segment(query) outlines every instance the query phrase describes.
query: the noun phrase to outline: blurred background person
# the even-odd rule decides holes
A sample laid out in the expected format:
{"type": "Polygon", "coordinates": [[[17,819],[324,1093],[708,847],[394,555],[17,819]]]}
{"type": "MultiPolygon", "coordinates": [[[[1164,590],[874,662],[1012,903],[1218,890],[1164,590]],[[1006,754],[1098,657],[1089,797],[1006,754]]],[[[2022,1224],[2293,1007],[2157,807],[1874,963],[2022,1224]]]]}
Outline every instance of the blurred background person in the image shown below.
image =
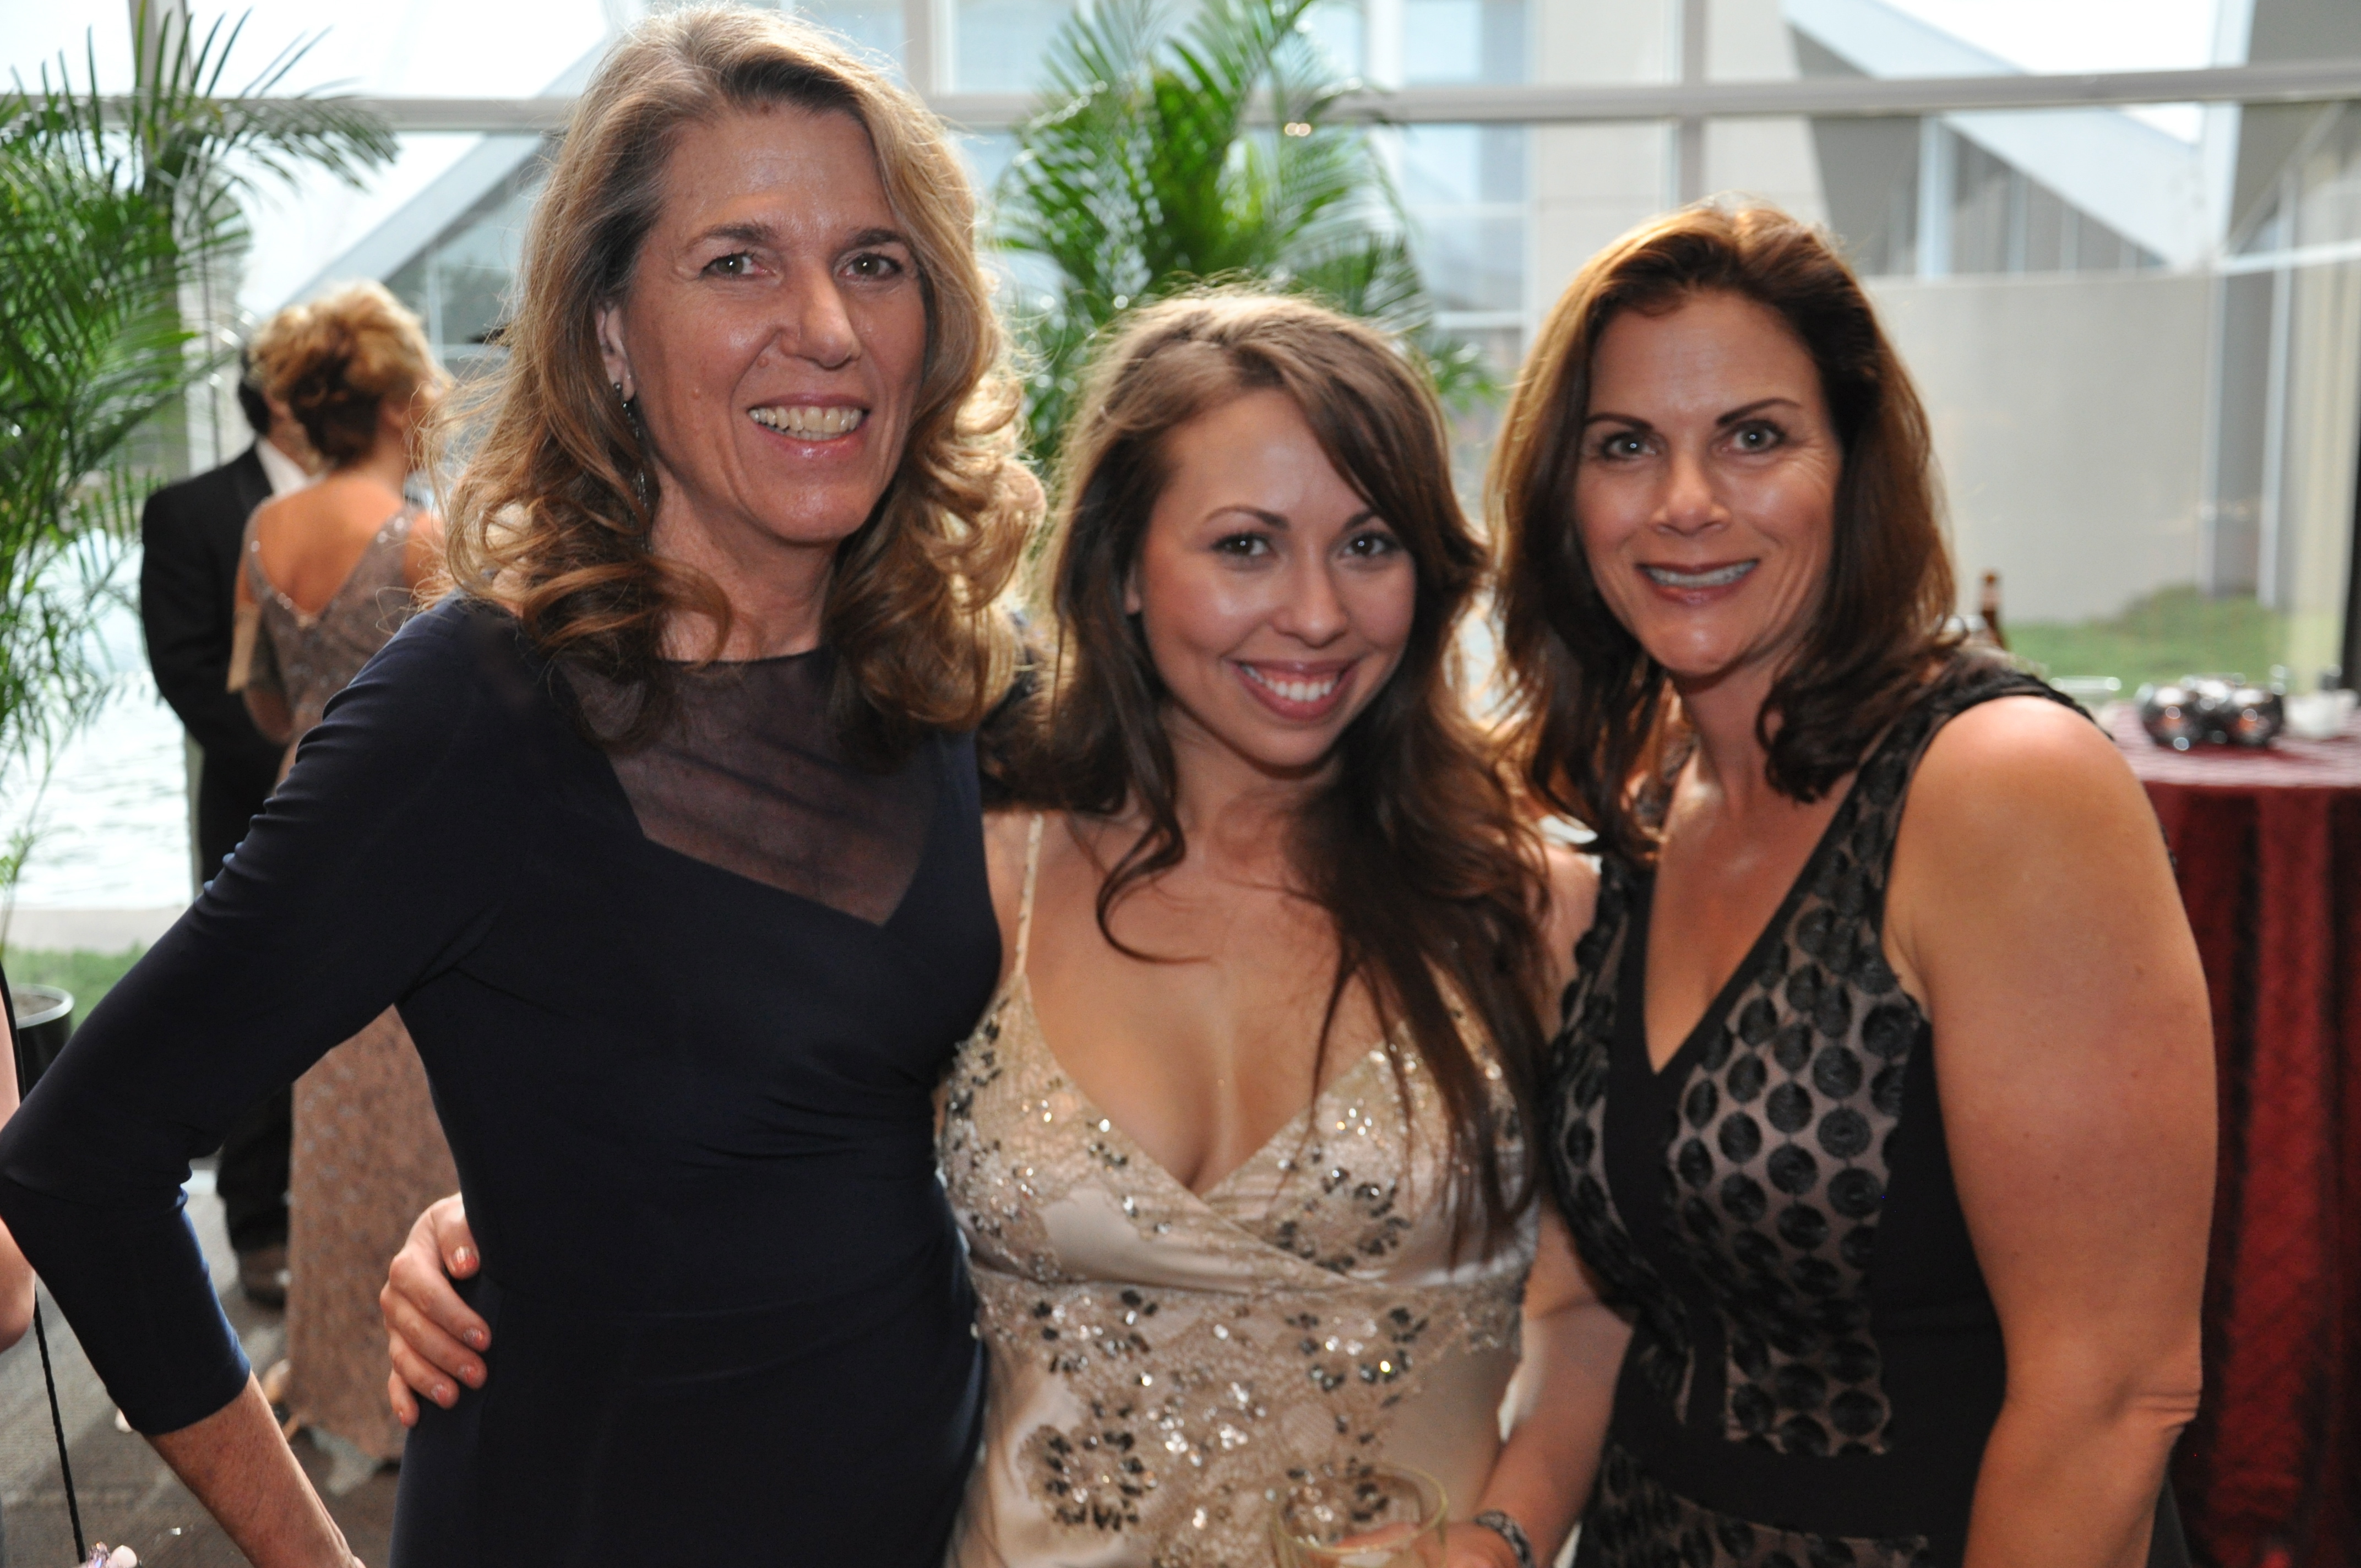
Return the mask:
{"type": "MultiPolygon", "coordinates": [[[[419,463],[419,433],[445,387],[418,320],[379,284],[365,281],[281,313],[256,339],[253,355],[269,396],[291,412],[327,466],[316,485],[265,502],[246,526],[236,591],[236,646],[227,676],[263,734],[282,748],[281,775],[324,709],[411,615],[421,586],[440,574],[440,525],[408,501],[404,488],[419,463]]],[[[399,1245],[417,1207],[457,1180],[416,1052],[397,1013],[389,1007],[362,1032],[329,1053],[293,1086],[286,1382],[269,1390],[291,1406],[292,1422],[310,1428],[349,1464],[397,1458],[402,1442],[382,1402],[383,1351],[375,1298],[387,1249],[399,1245]]]]}
{"type": "MultiPolygon", "coordinates": [[[[284,748],[262,735],[225,679],[231,659],[237,564],[246,524],[258,505],[311,483],[321,461],[298,422],[265,391],[249,352],[242,357],[236,400],[257,440],[228,464],[155,491],[143,508],[140,609],[146,648],[158,689],[186,729],[195,777],[193,837],[198,883],[209,880],[243,835],[277,778],[284,748]]],[[[216,1184],[245,1295],[264,1305],[284,1304],[291,1096],[283,1091],[264,1099],[231,1126],[220,1150],[216,1184]]]]}

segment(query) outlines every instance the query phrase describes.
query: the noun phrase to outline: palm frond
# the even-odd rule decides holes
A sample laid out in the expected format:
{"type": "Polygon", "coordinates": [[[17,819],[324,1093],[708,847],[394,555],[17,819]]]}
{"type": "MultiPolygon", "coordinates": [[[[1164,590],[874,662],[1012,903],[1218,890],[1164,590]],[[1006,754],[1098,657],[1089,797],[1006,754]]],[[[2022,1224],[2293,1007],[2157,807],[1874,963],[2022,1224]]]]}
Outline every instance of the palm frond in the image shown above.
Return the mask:
{"type": "MultiPolygon", "coordinates": [[[[0,765],[25,764],[39,778],[54,751],[93,716],[114,687],[91,635],[97,616],[123,597],[118,580],[143,501],[160,476],[135,457],[159,421],[173,418],[188,386],[218,367],[220,352],[200,346],[181,318],[180,293],[246,241],[243,199],[261,181],[290,183],[312,168],[357,185],[396,151],[389,128],[346,99],[283,92],[290,72],[315,40],[298,39],[230,92],[225,86],[245,21],[217,20],[200,32],[176,13],[151,33],[144,11],[136,15],[133,91],[118,97],[100,93],[93,38],[80,82],[63,56],[0,93],[0,765]]],[[[0,855],[0,901],[29,840],[18,828],[0,855]]]]}
{"type": "Polygon", "coordinates": [[[995,236],[1002,247],[1045,267],[1056,280],[1044,303],[1038,290],[1023,292],[1010,315],[1027,362],[1027,421],[1034,451],[1046,458],[1057,450],[1087,352],[1126,308],[1196,284],[1235,278],[1306,291],[1400,333],[1460,406],[1497,396],[1498,386],[1477,374],[1481,357],[1457,354],[1432,330],[1433,313],[1404,237],[1409,228],[1398,192],[1365,131],[1329,120],[1335,100],[1356,84],[1331,70],[1302,30],[1311,0],[1205,0],[1182,22],[1166,0],[1098,0],[1063,24],[1048,55],[1040,107],[1016,130],[1017,151],[994,189],[995,236]],[[1257,122],[1267,105],[1287,129],[1257,122]]]}

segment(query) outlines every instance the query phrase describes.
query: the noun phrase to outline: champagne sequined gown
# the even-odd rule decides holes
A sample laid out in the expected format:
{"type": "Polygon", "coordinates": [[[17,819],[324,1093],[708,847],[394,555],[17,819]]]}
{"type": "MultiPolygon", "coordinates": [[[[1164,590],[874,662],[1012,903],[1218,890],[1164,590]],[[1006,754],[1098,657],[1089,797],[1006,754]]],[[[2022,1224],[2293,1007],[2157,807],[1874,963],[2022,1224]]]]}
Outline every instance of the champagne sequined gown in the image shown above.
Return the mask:
{"type": "MultiPolygon", "coordinates": [[[[296,1420],[345,1440],[373,1459],[398,1458],[403,1431],[387,1406],[385,1336],[377,1299],[388,1265],[419,1211],[459,1185],[422,1065],[399,1014],[390,1007],[301,1077],[294,1085],[289,1205],[288,1401],[296,1420]]],[[[263,568],[253,523],[247,527],[241,558],[259,614],[250,682],[280,691],[294,723],[281,775],[325,708],[408,619],[414,600],[402,571],[414,518],[406,506],[384,523],[338,588],[317,613],[307,613],[278,589],[263,568]]]]}
{"type": "Polygon", "coordinates": [[[1201,1197],[1165,1170],[1087,1100],[1060,1069],[1035,1013],[1025,966],[1041,828],[1034,822],[1012,978],[952,1064],[939,1149],[947,1189],[967,1239],[991,1375],[983,1446],[951,1559],[958,1568],[1268,1568],[1269,1492],[1289,1474],[1379,1460],[1415,1466],[1442,1479],[1457,1517],[1471,1509],[1499,1446],[1498,1411],[1517,1360],[1522,1291],[1535,1245],[1531,1214],[1497,1254],[1453,1261],[1443,1180],[1449,1136],[1437,1091],[1408,1053],[1408,1118],[1387,1047],[1364,1053],[1245,1164],[1201,1197]]]}

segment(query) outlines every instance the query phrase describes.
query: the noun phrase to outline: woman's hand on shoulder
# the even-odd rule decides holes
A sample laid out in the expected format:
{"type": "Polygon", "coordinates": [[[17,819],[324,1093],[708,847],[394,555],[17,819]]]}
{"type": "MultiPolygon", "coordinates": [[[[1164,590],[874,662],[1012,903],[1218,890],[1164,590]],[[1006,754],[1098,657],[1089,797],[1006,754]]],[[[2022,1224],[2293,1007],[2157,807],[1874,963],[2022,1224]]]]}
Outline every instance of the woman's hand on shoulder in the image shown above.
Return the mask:
{"type": "Polygon", "coordinates": [[[481,1354],[489,1349],[489,1325],[461,1299],[450,1280],[472,1277],[481,1266],[462,1197],[455,1194],[435,1202],[419,1215],[401,1251],[393,1259],[379,1300],[393,1366],[388,1384],[390,1403],[404,1427],[416,1425],[419,1394],[447,1409],[456,1403],[458,1383],[481,1388],[488,1374],[481,1354]]]}
{"type": "Polygon", "coordinates": [[[1540,924],[1543,980],[1547,988],[1543,1021],[1546,1030],[1555,1031],[1558,998],[1576,975],[1574,948],[1593,923],[1599,875],[1597,862],[1573,847],[1554,840],[1544,844],[1548,906],[1540,924]]]}

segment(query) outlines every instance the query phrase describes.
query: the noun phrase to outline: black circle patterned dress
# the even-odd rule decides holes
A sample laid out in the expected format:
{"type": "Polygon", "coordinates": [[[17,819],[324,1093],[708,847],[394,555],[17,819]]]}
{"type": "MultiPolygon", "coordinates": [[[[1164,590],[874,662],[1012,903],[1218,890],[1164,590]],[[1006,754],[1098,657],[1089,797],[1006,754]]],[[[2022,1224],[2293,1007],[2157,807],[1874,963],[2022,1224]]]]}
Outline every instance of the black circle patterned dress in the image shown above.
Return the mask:
{"type": "MultiPolygon", "coordinates": [[[[2004,1391],[2003,1339],[1951,1181],[1938,1094],[1933,1028],[1883,956],[1883,891],[1916,763],[1944,721],[1995,696],[2056,694],[2015,670],[1963,658],[1872,750],[1785,899],[1745,959],[1662,1071],[1650,1068],[1642,1003],[1653,876],[1646,869],[1609,860],[1542,1102],[1553,1180],[1579,1251],[1634,1332],[1621,1369],[1597,1487],[1583,1521],[1577,1568],[1932,1568],[1961,1563],[1978,1465],[2004,1391]]],[[[2152,1564],[2186,1563],[2168,1491],[2161,1500],[2152,1564]]]]}

